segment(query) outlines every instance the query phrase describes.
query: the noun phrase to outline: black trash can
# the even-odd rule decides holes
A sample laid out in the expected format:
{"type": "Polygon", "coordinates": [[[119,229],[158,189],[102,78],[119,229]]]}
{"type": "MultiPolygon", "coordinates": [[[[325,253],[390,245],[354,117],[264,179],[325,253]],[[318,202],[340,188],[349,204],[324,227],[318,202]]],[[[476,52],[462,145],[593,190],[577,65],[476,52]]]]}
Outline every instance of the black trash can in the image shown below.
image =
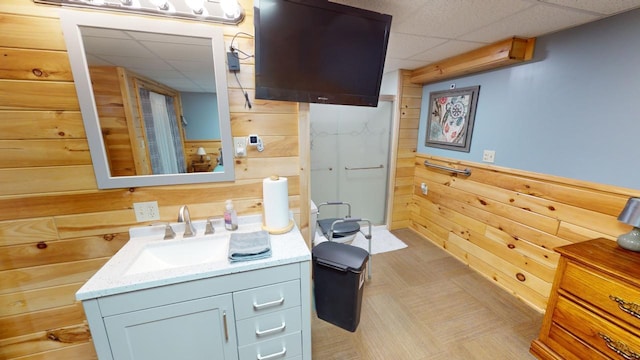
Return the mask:
{"type": "Polygon", "coordinates": [[[315,302],[317,317],[351,332],[355,331],[359,323],[365,276],[365,268],[369,255],[367,251],[358,247],[331,241],[327,241],[317,245],[312,251],[315,302]]]}

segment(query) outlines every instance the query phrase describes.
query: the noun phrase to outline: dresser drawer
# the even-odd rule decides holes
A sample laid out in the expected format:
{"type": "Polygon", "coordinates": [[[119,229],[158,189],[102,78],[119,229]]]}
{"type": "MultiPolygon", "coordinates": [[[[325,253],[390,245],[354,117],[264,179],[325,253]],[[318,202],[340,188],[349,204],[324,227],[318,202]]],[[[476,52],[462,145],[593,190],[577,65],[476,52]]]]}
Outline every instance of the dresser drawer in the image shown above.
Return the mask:
{"type": "Polygon", "coordinates": [[[272,285],[236,292],[233,295],[236,319],[239,320],[251,317],[281,310],[293,307],[300,306],[300,286],[299,279],[272,285]]]}
{"type": "Polygon", "coordinates": [[[550,330],[547,345],[560,356],[565,360],[608,360],[610,359],[589,346],[561,327],[557,323],[552,323],[550,330]]]}
{"type": "Polygon", "coordinates": [[[248,318],[237,322],[236,325],[238,342],[238,346],[241,346],[265,340],[291,333],[298,332],[301,330],[301,307],[295,307],[281,311],[270,313],[265,315],[248,318]]]}
{"type": "Polygon", "coordinates": [[[629,286],[603,274],[580,267],[572,262],[568,262],[564,275],[560,284],[560,288],[579,297],[588,302],[600,308],[618,318],[640,329],[640,289],[629,286]]]}
{"type": "Polygon", "coordinates": [[[633,334],[618,326],[613,324],[582,307],[560,296],[553,314],[553,321],[561,324],[568,331],[591,347],[614,359],[626,359],[615,351],[617,350],[627,355],[627,358],[636,358],[633,356],[640,356],[640,337],[633,334]]]}
{"type": "Polygon", "coordinates": [[[301,333],[299,332],[283,336],[273,339],[239,347],[239,360],[255,360],[266,359],[270,360],[289,359],[296,358],[302,354],[302,342],[301,333]]]}

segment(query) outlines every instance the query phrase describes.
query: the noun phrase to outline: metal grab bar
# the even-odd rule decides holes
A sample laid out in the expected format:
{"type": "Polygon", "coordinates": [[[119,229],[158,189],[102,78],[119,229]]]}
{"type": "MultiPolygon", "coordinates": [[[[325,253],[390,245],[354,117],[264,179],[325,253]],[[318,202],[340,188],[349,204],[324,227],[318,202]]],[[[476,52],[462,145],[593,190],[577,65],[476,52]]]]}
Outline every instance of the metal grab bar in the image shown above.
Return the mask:
{"type": "Polygon", "coordinates": [[[448,171],[459,174],[462,174],[466,176],[470,176],[472,171],[467,168],[463,170],[461,170],[440,165],[429,163],[426,159],[423,164],[428,167],[431,167],[443,170],[448,171]]]}
{"type": "Polygon", "coordinates": [[[385,167],[381,164],[381,165],[373,167],[366,167],[350,168],[346,166],[345,165],[345,170],[361,170],[376,169],[380,169],[385,167]]]}

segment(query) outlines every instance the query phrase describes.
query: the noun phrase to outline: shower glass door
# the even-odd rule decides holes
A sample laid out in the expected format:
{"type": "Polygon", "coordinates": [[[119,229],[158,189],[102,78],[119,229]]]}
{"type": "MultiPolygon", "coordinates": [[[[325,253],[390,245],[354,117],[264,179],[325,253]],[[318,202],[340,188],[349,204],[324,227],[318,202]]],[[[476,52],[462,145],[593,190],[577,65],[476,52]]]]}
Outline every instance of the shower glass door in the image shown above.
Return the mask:
{"type": "MultiPolygon", "coordinates": [[[[342,201],[351,203],[353,217],[369,219],[374,225],[385,224],[390,137],[393,103],[389,101],[380,101],[377,107],[310,104],[311,132],[311,198],[317,204],[329,201],[342,201]]],[[[334,207],[323,207],[318,218],[345,216],[345,212],[340,212],[334,207]]]]}

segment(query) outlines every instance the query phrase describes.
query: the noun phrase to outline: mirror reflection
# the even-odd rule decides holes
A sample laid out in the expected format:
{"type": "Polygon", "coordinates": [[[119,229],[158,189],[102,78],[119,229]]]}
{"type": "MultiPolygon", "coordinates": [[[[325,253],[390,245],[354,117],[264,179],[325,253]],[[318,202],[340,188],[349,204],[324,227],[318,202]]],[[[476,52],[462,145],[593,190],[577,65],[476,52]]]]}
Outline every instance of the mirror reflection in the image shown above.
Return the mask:
{"type": "Polygon", "coordinates": [[[228,98],[225,74],[225,53],[221,29],[212,27],[202,27],[197,24],[159,21],[150,19],[62,10],[61,19],[99,188],[144,186],[233,180],[233,165],[225,169],[224,162],[231,164],[231,154],[224,154],[223,148],[231,148],[231,139],[228,98]]]}
{"type": "Polygon", "coordinates": [[[221,171],[218,161],[221,147],[211,41],[207,39],[135,31],[119,30],[81,26],[80,28],[107,155],[111,176],[121,176],[182,173],[198,171],[221,171]],[[198,147],[205,148],[205,156],[197,154],[198,147]],[[203,140],[193,144],[190,140],[203,140]]]}

